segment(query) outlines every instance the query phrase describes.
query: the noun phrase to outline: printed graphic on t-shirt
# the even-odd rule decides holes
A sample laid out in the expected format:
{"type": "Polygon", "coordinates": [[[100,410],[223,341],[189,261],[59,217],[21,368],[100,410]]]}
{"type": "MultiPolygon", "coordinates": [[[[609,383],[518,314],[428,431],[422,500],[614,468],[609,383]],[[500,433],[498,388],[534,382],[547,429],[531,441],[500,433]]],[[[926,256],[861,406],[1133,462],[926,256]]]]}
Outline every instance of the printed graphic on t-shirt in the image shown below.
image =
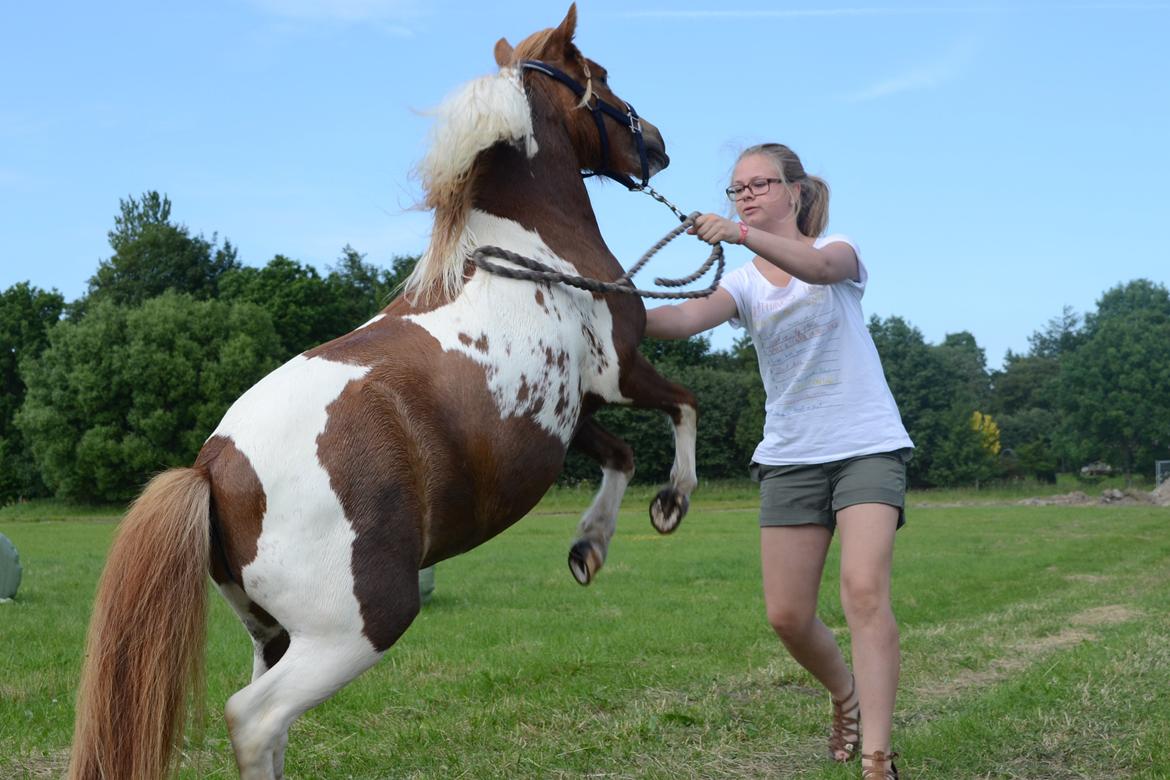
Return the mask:
{"type": "Polygon", "coordinates": [[[767,385],[782,390],[778,398],[770,399],[769,413],[782,417],[838,404],[843,390],[841,382],[840,316],[829,300],[829,292],[823,287],[808,287],[794,300],[765,300],[754,303],[752,313],[757,333],[766,334],[761,349],[766,361],[767,385]]]}

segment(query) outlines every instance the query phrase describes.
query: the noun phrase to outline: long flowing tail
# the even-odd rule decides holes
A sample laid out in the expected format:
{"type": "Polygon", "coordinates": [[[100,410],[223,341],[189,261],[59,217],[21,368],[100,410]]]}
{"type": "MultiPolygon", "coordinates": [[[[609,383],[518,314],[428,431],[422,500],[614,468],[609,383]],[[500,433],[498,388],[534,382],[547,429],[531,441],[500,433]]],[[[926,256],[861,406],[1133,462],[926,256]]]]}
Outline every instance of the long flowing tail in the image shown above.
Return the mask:
{"type": "Polygon", "coordinates": [[[189,692],[202,705],[209,555],[209,485],[206,473],[193,467],[165,471],[150,482],[121,523],[98,587],[79,691],[69,780],[160,780],[170,771],[174,744],[182,737],[189,692]]]}

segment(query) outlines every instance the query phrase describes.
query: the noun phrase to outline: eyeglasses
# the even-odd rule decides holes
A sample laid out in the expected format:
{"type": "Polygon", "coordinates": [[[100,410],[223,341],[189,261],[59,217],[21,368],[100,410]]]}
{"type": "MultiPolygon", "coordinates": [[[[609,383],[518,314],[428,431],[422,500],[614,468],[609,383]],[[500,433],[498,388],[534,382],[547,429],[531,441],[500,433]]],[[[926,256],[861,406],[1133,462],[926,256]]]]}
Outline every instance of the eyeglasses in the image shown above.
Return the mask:
{"type": "Polygon", "coordinates": [[[746,191],[750,191],[753,196],[762,196],[768,193],[770,188],[770,183],[781,183],[783,180],[779,178],[758,178],[750,181],[745,185],[734,185],[726,189],[725,192],[730,201],[736,202],[742,195],[746,191]]]}

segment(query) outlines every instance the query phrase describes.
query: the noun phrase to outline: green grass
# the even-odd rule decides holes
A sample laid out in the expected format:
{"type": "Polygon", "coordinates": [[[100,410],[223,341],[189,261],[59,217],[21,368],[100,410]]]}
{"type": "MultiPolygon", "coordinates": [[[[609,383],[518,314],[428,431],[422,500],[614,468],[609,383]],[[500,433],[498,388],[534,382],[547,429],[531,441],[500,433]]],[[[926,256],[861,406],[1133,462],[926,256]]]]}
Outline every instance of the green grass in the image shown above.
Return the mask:
{"type": "MultiPolygon", "coordinates": [[[[678,533],[666,538],[653,533],[644,510],[652,491],[638,488],[628,495],[606,568],[588,589],[575,584],[564,562],[578,513],[591,499],[588,490],[557,490],[531,516],[493,542],[438,566],[435,598],[378,666],[293,726],[288,757],[289,778],[857,778],[859,768],[830,766],[823,756],[828,700],[784,652],[763,619],[753,488],[745,482],[701,491],[678,533]]],[[[1154,507],[1032,507],[981,504],[914,507],[897,543],[894,601],[902,631],[904,668],[894,736],[907,776],[915,778],[1161,778],[1170,776],[1170,707],[1166,695],[1170,664],[1170,509],[1154,507]]],[[[26,576],[16,603],[0,606],[0,778],[59,778],[71,731],[72,699],[90,599],[113,527],[113,518],[41,520],[34,513],[14,518],[5,511],[0,528],[20,549],[26,576]]],[[[250,643],[228,608],[214,595],[208,643],[208,734],[185,755],[182,778],[235,777],[220,708],[250,676],[250,643]]],[[[848,648],[836,592],[837,560],[834,547],[822,596],[822,617],[848,648]]]]}

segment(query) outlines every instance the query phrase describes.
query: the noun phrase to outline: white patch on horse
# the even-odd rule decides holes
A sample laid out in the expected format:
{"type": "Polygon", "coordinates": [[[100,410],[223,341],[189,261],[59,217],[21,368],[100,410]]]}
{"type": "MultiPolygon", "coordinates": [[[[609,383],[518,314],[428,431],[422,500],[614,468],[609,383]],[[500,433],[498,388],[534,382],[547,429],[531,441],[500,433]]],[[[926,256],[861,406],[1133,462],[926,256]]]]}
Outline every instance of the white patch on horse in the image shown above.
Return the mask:
{"type": "Polygon", "coordinates": [[[591,505],[581,518],[577,530],[578,538],[585,539],[598,544],[603,558],[614,533],[622,499],[632,474],[620,470],[602,467],[603,478],[601,485],[591,505]]]}
{"type": "Polygon", "coordinates": [[[697,472],[695,458],[695,448],[697,436],[697,413],[694,407],[682,404],[679,408],[680,420],[675,427],[675,460],[672,467],[671,476],[672,485],[686,496],[690,495],[697,485],[697,472]]]}
{"type": "MultiPolygon", "coordinates": [[[[532,123],[531,111],[519,68],[503,68],[499,72],[469,82],[447,98],[434,112],[436,120],[431,130],[429,150],[417,169],[430,206],[447,203],[465,190],[476,159],[480,153],[501,142],[514,144],[531,159],[539,151],[532,123]]],[[[462,283],[463,262],[473,247],[464,239],[454,248],[433,239],[405,282],[405,292],[412,295],[438,281],[450,298],[457,294],[462,283]]]]}
{"type": "Polygon", "coordinates": [[[383,313],[379,313],[374,316],[366,322],[354,330],[360,330],[369,326],[383,319],[386,315],[383,313]]]}
{"type": "MultiPolygon", "coordinates": [[[[613,320],[606,302],[585,291],[563,285],[509,279],[478,270],[455,300],[429,312],[405,317],[427,330],[445,350],[461,352],[485,367],[488,386],[502,417],[527,416],[568,444],[576,427],[583,395],[589,391],[611,402],[628,401],[619,393],[619,363],[613,345],[613,320]]],[[[561,271],[576,273],[576,268],[553,253],[536,232],[530,231],[515,222],[473,209],[467,224],[480,244],[501,246],[561,271]]]]}
{"type": "Polygon", "coordinates": [[[350,383],[367,375],[369,368],[299,355],[263,378],[232,405],[213,434],[229,437],[251,464],[268,499],[255,559],[242,569],[242,582],[247,593],[294,635],[300,627],[318,633],[335,631],[361,635],[363,625],[351,571],[352,544],[356,535],[317,455],[317,440],[327,424],[327,408],[350,383]]]}

